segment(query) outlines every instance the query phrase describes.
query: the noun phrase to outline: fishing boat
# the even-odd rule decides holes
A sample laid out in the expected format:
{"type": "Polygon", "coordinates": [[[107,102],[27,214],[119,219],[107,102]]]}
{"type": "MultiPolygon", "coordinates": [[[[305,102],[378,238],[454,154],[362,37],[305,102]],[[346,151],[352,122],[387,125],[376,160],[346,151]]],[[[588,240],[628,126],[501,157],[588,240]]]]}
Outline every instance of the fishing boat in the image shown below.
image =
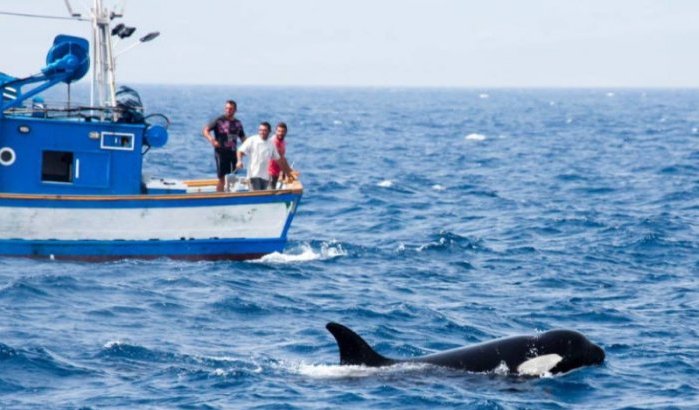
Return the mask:
{"type": "MultiPolygon", "coordinates": [[[[133,89],[117,88],[112,37],[127,38],[134,29],[116,22],[123,16],[102,6],[102,0],[94,0],[88,17],[73,13],[67,1],[70,17],[92,23],[92,42],[84,38],[61,34],[56,37],[47,54],[45,66],[37,74],[20,78],[0,73],[0,234],[0,256],[40,257],[59,259],[107,260],[125,258],[230,259],[238,260],[258,258],[266,254],[283,251],[289,230],[304,190],[299,180],[288,181],[272,190],[252,191],[246,188],[244,179],[231,178],[224,192],[215,192],[216,179],[177,180],[169,178],[143,178],[142,166],[148,150],[165,146],[167,142],[169,119],[163,114],[145,115],[140,98],[133,89]],[[90,72],[92,77],[89,104],[81,105],[70,101],[70,86],[90,72]],[[42,99],[42,93],[61,85],[67,86],[67,103],[49,104],[42,99]]],[[[136,43],[150,41],[158,33],[150,33],[136,43]]]]}

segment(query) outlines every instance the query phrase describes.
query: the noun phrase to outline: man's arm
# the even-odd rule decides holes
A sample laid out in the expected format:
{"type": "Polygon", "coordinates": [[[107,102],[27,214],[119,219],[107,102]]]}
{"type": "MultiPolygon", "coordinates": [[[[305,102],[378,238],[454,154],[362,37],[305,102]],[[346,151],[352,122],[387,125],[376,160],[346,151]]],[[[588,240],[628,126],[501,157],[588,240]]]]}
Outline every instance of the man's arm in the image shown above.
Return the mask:
{"type": "Polygon", "coordinates": [[[240,146],[236,152],[237,158],[236,166],[236,170],[244,168],[243,157],[244,156],[249,144],[247,144],[247,141],[240,146]]]}
{"type": "Polygon", "coordinates": [[[220,144],[218,142],[211,133],[212,128],[211,124],[206,124],[202,130],[202,134],[214,148],[220,148],[220,144]]]}
{"type": "Polygon", "coordinates": [[[278,159],[276,160],[278,164],[281,168],[282,172],[288,176],[292,176],[293,169],[290,167],[287,161],[284,156],[280,155],[278,159]]]}
{"type": "Polygon", "coordinates": [[[244,168],[244,166],[243,159],[244,153],[240,151],[237,151],[237,155],[236,170],[244,168]]]}
{"type": "Polygon", "coordinates": [[[240,126],[240,131],[238,136],[242,144],[246,139],[246,138],[243,126],[241,121],[240,126]]]}

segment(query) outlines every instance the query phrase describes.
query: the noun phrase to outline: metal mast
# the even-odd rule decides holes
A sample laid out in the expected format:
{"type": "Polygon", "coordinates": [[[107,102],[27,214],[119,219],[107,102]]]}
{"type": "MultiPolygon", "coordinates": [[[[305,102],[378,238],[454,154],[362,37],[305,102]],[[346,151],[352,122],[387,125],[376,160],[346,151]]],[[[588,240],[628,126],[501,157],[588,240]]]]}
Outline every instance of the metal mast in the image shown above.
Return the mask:
{"type": "Polygon", "coordinates": [[[114,64],[112,49],[110,23],[110,14],[107,10],[103,8],[102,0],[94,0],[91,17],[93,29],[93,49],[94,57],[93,76],[91,88],[91,105],[95,106],[95,89],[97,92],[97,98],[96,105],[102,107],[115,107],[116,103],[116,82],[114,64]]]}

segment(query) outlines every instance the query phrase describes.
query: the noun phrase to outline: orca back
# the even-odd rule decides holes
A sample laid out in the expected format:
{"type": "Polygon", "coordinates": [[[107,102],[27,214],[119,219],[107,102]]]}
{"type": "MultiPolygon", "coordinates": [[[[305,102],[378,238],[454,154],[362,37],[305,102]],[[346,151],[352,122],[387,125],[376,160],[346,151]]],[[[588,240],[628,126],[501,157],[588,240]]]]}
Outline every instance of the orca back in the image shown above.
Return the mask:
{"type": "Polygon", "coordinates": [[[515,336],[465,347],[457,348],[412,359],[413,361],[432,364],[472,372],[487,372],[492,371],[503,365],[507,366],[507,372],[515,373],[519,365],[524,361],[531,348],[533,338],[528,336],[515,336]]]}

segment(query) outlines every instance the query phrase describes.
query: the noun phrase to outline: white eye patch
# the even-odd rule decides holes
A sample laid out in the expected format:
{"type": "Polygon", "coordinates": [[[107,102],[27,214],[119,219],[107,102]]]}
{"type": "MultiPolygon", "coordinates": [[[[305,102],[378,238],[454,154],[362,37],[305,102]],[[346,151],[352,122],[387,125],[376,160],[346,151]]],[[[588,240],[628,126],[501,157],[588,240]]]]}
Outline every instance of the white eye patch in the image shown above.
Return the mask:
{"type": "Polygon", "coordinates": [[[538,356],[522,363],[518,366],[517,371],[520,375],[529,376],[538,376],[543,375],[551,371],[563,358],[557,354],[550,354],[546,355],[538,356]]]}

